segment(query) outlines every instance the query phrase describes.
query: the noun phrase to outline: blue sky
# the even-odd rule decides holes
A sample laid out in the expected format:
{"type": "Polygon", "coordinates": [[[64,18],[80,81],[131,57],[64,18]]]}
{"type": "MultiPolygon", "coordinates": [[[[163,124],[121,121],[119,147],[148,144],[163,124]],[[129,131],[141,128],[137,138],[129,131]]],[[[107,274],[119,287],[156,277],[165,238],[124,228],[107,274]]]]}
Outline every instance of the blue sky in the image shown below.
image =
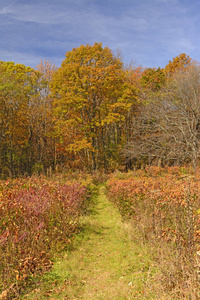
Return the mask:
{"type": "Polygon", "coordinates": [[[200,60],[200,1],[196,0],[0,0],[0,60],[5,61],[12,61],[34,67],[46,58],[59,67],[65,57],[65,53],[81,45],[92,44],[95,42],[102,42],[103,46],[107,46],[112,49],[114,53],[120,51],[125,64],[132,63],[137,66],[140,65],[146,67],[163,67],[176,56],[182,53],[185,53],[198,61],[200,60]]]}

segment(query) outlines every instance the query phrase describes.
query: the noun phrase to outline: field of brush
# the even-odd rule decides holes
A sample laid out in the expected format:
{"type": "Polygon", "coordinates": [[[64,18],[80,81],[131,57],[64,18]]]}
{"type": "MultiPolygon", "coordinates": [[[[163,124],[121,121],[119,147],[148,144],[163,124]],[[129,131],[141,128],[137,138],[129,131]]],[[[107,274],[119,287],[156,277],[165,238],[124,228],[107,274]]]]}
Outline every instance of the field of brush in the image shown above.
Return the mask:
{"type": "Polygon", "coordinates": [[[30,287],[36,278],[51,270],[54,259],[56,255],[72,248],[74,238],[81,229],[80,219],[85,213],[89,213],[90,202],[92,190],[96,190],[96,185],[104,180],[106,188],[106,195],[119,211],[124,221],[130,223],[134,232],[132,236],[134,242],[147,246],[153,258],[150,264],[158,270],[157,275],[151,285],[158,284],[157,289],[175,299],[199,299],[200,246],[200,169],[195,171],[185,168],[164,168],[150,167],[143,170],[125,173],[116,172],[102,178],[84,174],[76,177],[70,176],[56,175],[50,178],[43,176],[34,176],[27,178],[10,179],[6,181],[0,181],[0,295],[6,291],[11,295],[21,295],[25,289],[30,287]]]}
{"type": "Polygon", "coordinates": [[[155,253],[155,259],[162,270],[163,277],[159,279],[168,291],[178,290],[182,298],[186,296],[189,289],[194,291],[199,284],[200,254],[200,170],[197,170],[195,174],[192,170],[177,167],[164,169],[155,167],[151,167],[144,170],[126,174],[113,174],[108,183],[108,194],[111,201],[113,201],[121,213],[124,219],[129,219],[137,230],[136,239],[142,240],[150,245],[155,253]]]}
{"type": "Polygon", "coordinates": [[[60,176],[56,176],[53,178],[47,178],[43,176],[33,176],[29,178],[22,178],[4,181],[0,181],[0,256],[1,260],[0,269],[0,291],[8,289],[18,293],[31,283],[36,276],[45,272],[51,269],[52,261],[54,254],[62,251],[71,245],[75,234],[80,231],[79,220],[80,216],[85,212],[88,200],[90,196],[88,187],[91,181],[89,177],[85,180],[82,178],[75,180],[60,176]]]}

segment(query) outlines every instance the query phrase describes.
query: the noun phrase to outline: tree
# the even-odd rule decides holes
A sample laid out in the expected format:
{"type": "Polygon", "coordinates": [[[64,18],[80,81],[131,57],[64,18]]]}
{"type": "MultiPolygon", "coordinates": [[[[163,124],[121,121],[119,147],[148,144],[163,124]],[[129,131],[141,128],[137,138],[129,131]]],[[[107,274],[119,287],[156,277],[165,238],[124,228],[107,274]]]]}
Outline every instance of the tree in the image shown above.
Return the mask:
{"type": "Polygon", "coordinates": [[[52,100],[50,96],[50,83],[52,79],[53,73],[55,72],[56,68],[54,64],[47,60],[43,61],[36,66],[36,70],[34,73],[34,80],[32,80],[31,93],[30,92],[29,103],[28,121],[29,131],[29,164],[34,172],[35,171],[49,167],[51,163],[55,165],[55,159],[53,157],[53,152],[55,152],[55,146],[53,140],[54,140],[52,135],[53,131],[52,108],[52,100]]]}
{"type": "Polygon", "coordinates": [[[179,164],[191,162],[195,170],[200,156],[200,72],[200,65],[192,63],[187,69],[187,73],[183,70],[175,73],[171,79],[165,87],[148,105],[144,106],[135,122],[133,130],[131,143],[126,145],[125,154],[129,159],[135,159],[139,161],[143,160],[147,163],[152,163],[153,160],[157,162],[162,162],[163,165],[168,164],[179,164]]]}
{"type": "Polygon", "coordinates": [[[132,104],[133,98],[130,97],[131,89],[128,88],[122,62],[119,58],[113,56],[111,50],[107,47],[103,48],[101,43],[95,43],[92,47],[91,45],[81,46],[66,53],[66,57],[62,64],[53,77],[51,89],[54,100],[54,109],[56,128],[57,133],[60,137],[60,143],[62,143],[67,151],[80,159],[87,162],[93,170],[97,169],[99,164],[103,163],[105,167],[114,154],[120,142],[120,125],[124,122],[125,118],[124,114],[129,109],[132,104]]]}
{"type": "Polygon", "coordinates": [[[31,81],[34,70],[21,64],[16,64],[12,62],[0,62],[0,130],[1,152],[1,169],[2,173],[9,171],[9,175],[11,175],[22,168],[23,168],[24,162],[22,158],[25,154],[28,140],[28,120],[27,116],[29,99],[29,95],[31,91],[31,81]]]}
{"type": "Polygon", "coordinates": [[[197,164],[200,154],[200,65],[193,63],[187,68],[187,72],[180,72],[173,76],[173,80],[168,86],[163,97],[162,105],[165,107],[165,123],[161,127],[171,139],[179,155],[188,160],[192,162],[194,169],[196,169],[197,164]]]}
{"type": "Polygon", "coordinates": [[[126,143],[123,151],[126,164],[130,167],[137,162],[137,165],[140,166],[145,163],[151,163],[158,155],[160,146],[158,144],[162,141],[158,141],[161,137],[157,131],[155,134],[155,128],[154,123],[157,117],[156,113],[155,100],[158,97],[166,83],[166,79],[165,74],[163,69],[159,68],[149,68],[143,69],[141,68],[136,72],[137,76],[137,84],[135,81],[135,76],[133,76],[134,80],[134,85],[135,83],[138,89],[137,93],[139,101],[132,111],[132,113],[129,117],[129,122],[128,120],[129,128],[126,143]]]}
{"type": "Polygon", "coordinates": [[[148,92],[158,92],[165,83],[165,74],[162,68],[148,68],[144,70],[144,71],[141,78],[141,83],[144,89],[148,92]]]}
{"type": "Polygon", "coordinates": [[[175,72],[184,72],[182,71],[187,70],[187,67],[191,66],[192,60],[189,56],[184,53],[183,53],[173,58],[173,61],[169,61],[169,62],[164,69],[164,71],[167,77],[170,78],[172,77],[175,72]]]}

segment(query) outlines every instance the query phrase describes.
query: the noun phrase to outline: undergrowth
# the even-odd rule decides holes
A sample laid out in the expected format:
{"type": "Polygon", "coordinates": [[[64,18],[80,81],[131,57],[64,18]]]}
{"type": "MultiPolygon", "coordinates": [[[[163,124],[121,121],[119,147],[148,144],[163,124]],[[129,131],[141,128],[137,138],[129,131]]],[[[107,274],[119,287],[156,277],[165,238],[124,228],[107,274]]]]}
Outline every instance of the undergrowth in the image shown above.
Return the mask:
{"type": "Polygon", "coordinates": [[[55,255],[63,251],[72,247],[75,234],[79,233],[81,229],[80,224],[80,217],[89,212],[91,194],[96,192],[96,182],[98,174],[95,179],[90,175],[80,173],[71,177],[66,174],[57,174],[50,178],[43,176],[33,176],[28,178],[8,179],[10,180],[0,182],[0,255],[1,259],[0,270],[0,296],[6,299],[18,297],[27,289],[33,285],[38,277],[43,275],[51,269],[55,255]]]}
{"type": "Polygon", "coordinates": [[[154,254],[155,260],[161,271],[162,275],[158,280],[160,283],[160,294],[165,293],[174,299],[199,299],[200,295],[199,282],[200,260],[199,262],[200,238],[200,201],[199,192],[200,170],[197,170],[196,175],[183,168],[178,167],[165,169],[154,167],[150,167],[145,170],[124,174],[117,173],[112,175],[108,183],[108,195],[111,201],[115,203],[125,220],[130,219],[137,232],[136,238],[141,241],[148,244],[154,254]]]}

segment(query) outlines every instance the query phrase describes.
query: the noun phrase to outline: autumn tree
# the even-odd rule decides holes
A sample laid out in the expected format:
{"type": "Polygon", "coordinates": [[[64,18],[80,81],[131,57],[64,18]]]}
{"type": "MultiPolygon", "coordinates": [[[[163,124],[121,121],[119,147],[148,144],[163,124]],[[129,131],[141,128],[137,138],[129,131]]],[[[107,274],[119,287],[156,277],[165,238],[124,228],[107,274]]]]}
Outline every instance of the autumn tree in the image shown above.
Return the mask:
{"type": "Polygon", "coordinates": [[[31,92],[29,99],[29,111],[28,115],[29,135],[30,157],[32,167],[32,171],[38,171],[42,169],[50,166],[50,164],[54,164],[54,155],[53,155],[55,144],[54,146],[53,138],[52,101],[50,94],[50,83],[52,79],[53,74],[56,69],[55,65],[46,59],[36,66],[34,76],[34,80],[32,80],[31,92]]]}
{"type": "Polygon", "coordinates": [[[21,64],[16,64],[12,62],[0,62],[0,134],[1,148],[0,152],[1,166],[1,171],[3,175],[5,173],[11,175],[23,168],[25,168],[25,164],[26,149],[29,137],[27,112],[28,112],[29,95],[31,91],[31,80],[34,70],[21,64]]]}
{"type": "Polygon", "coordinates": [[[53,160],[54,152],[52,140],[52,117],[51,113],[52,109],[51,100],[49,94],[49,83],[55,67],[51,65],[47,60],[38,66],[38,71],[20,64],[16,64],[13,62],[0,62],[0,172],[3,177],[8,176],[18,175],[26,172],[30,174],[42,167],[49,167],[53,160]]]}
{"type": "Polygon", "coordinates": [[[142,108],[140,113],[135,120],[132,133],[132,141],[126,145],[125,154],[129,159],[135,159],[137,163],[142,161],[145,163],[158,163],[163,165],[168,164],[176,164],[191,163],[195,170],[200,157],[200,98],[200,68],[198,64],[193,63],[187,68],[187,72],[183,70],[175,73],[163,90],[155,98],[142,108]]]}
{"type": "Polygon", "coordinates": [[[79,157],[79,161],[87,162],[91,169],[96,170],[102,163],[106,168],[116,152],[121,139],[121,124],[124,124],[126,110],[129,110],[134,100],[133,90],[126,81],[122,63],[120,59],[114,56],[108,47],[103,48],[101,43],[95,43],[92,47],[91,45],[81,46],[66,53],[66,57],[61,66],[54,75],[52,83],[52,96],[54,99],[54,110],[56,122],[56,129],[57,133],[60,137],[60,142],[68,153],[72,153],[76,158],[79,157]]]}
{"type": "Polygon", "coordinates": [[[160,68],[148,68],[144,70],[144,71],[141,78],[141,84],[143,88],[146,92],[158,92],[165,83],[165,79],[166,81],[164,70],[160,68]]]}
{"type": "MultiPolygon", "coordinates": [[[[158,152],[155,146],[156,139],[157,133],[154,137],[154,142],[151,133],[154,132],[154,126],[152,121],[151,106],[155,108],[155,103],[154,99],[160,94],[162,89],[166,83],[166,79],[165,74],[163,69],[159,68],[138,68],[132,71],[132,84],[137,86],[137,91],[138,99],[137,104],[132,111],[132,114],[129,113],[128,129],[128,133],[124,150],[124,158],[126,162],[127,166],[131,167],[133,165],[137,162],[138,166],[143,164],[147,162],[151,163],[157,154],[152,154],[156,149],[156,153],[158,152]]],[[[155,117],[155,110],[153,114],[155,117]]]]}
{"type": "Polygon", "coordinates": [[[179,73],[181,77],[185,74],[187,74],[192,64],[191,58],[185,54],[181,54],[174,58],[164,69],[148,68],[144,69],[141,78],[141,91],[142,99],[138,115],[133,120],[131,135],[129,141],[126,145],[124,152],[128,160],[135,160],[140,165],[144,163],[171,163],[183,161],[183,155],[180,155],[180,147],[176,147],[177,144],[173,142],[173,138],[166,129],[167,124],[170,125],[166,120],[172,112],[170,108],[174,106],[166,100],[167,91],[170,85],[172,93],[172,85],[175,81],[175,78],[179,73]]]}
{"type": "Polygon", "coordinates": [[[183,53],[179,55],[175,57],[174,57],[172,61],[168,61],[170,62],[165,66],[164,71],[166,75],[166,77],[171,78],[175,72],[184,72],[182,71],[187,70],[187,67],[191,66],[192,60],[189,56],[184,53],[183,53]]]}
{"type": "Polygon", "coordinates": [[[129,164],[132,162],[132,165],[139,168],[145,165],[149,165],[154,164],[159,165],[164,164],[169,161],[169,156],[171,159],[171,152],[168,138],[165,132],[160,128],[160,124],[162,124],[163,113],[163,109],[160,108],[160,99],[154,99],[154,101],[151,99],[147,104],[141,105],[138,113],[133,120],[132,127],[131,135],[128,143],[124,147],[124,156],[129,164]]]}
{"type": "Polygon", "coordinates": [[[200,156],[200,67],[198,63],[193,63],[187,68],[187,72],[183,71],[178,73],[173,76],[173,80],[168,86],[163,96],[162,104],[163,110],[163,119],[165,122],[159,127],[165,131],[168,136],[171,140],[177,153],[182,160],[191,161],[194,168],[195,169],[200,156]]]}

